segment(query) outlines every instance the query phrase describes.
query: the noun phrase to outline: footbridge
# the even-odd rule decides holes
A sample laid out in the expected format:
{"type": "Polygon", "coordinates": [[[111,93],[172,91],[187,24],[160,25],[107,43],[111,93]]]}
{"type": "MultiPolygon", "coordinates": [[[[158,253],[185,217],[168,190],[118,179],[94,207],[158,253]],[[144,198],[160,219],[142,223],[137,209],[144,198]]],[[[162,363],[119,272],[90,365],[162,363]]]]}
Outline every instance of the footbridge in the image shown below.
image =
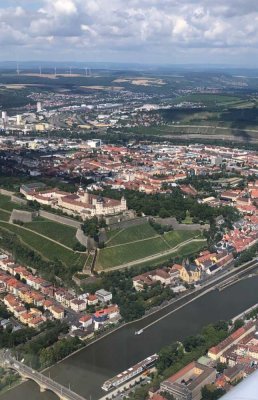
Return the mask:
{"type": "Polygon", "coordinates": [[[52,391],[54,393],[58,396],[60,400],[86,400],[85,398],[77,394],[70,389],[58,383],[52,379],[33,369],[12,357],[8,351],[4,351],[0,356],[0,362],[3,367],[12,369],[19,373],[23,380],[28,380],[28,379],[32,380],[38,384],[41,392],[48,390],[52,391]]]}

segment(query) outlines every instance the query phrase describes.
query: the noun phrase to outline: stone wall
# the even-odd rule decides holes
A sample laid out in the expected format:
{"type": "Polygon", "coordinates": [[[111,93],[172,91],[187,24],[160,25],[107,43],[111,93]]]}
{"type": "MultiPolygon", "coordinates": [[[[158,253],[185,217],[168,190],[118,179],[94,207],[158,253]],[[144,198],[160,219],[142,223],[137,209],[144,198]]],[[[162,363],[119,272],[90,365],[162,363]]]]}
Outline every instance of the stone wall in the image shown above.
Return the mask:
{"type": "Polygon", "coordinates": [[[148,222],[148,218],[146,217],[140,217],[131,220],[121,221],[117,223],[110,225],[109,226],[110,230],[120,229],[127,228],[132,226],[136,226],[146,224],[144,223],[148,222]]]}
{"type": "Polygon", "coordinates": [[[14,193],[14,192],[3,189],[0,189],[0,194],[11,197],[14,193]]]}
{"type": "Polygon", "coordinates": [[[81,228],[78,228],[76,232],[76,238],[80,244],[81,243],[83,246],[87,247],[88,238],[84,233],[81,228]]]}
{"type": "Polygon", "coordinates": [[[82,224],[78,221],[65,217],[60,216],[46,211],[40,210],[38,214],[42,217],[50,220],[56,222],[73,227],[79,229],[80,229],[81,225],[82,224]]]}
{"type": "Polygon", "coordinates": [[[210,229],[210,225],[208,224],[200,225],[202,224],[179,224],[176,218],[172,217],[170,218],[153,218],[154,221],[159,224],[165,226],[169,226],[173,228],[175,230],[186,230],[190,231],[199,230],[208,230],[210,229]]]}
{"type": "Polygon", "coordinates": [[[27,200],[14,195],[11,196],[11,201],[21,205],[27,205],[27,200]]]}
{"type": "Polygon", "coordinates": [[[11,214],[10,219],[9,221],[11,222],[16,221],[20,221],[24,223],[32,222],[33,219],[38,213],[20,210],[16,210],[14,209],[11,214]]]}

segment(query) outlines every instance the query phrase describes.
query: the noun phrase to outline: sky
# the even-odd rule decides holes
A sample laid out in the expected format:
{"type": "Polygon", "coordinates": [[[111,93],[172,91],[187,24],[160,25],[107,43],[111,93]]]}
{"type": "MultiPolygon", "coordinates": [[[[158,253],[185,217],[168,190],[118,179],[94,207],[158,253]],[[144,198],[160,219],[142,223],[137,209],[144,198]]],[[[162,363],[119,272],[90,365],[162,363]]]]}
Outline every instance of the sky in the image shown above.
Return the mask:
{"type": "Polygon", "coordinates": [[[258,65],[258,13],[257,0],[0,0],[0,61],[29,61],[33,60],[52,61],[88,61],[161,64],[221,64],[240,65],[253,67],[258,65]]]}

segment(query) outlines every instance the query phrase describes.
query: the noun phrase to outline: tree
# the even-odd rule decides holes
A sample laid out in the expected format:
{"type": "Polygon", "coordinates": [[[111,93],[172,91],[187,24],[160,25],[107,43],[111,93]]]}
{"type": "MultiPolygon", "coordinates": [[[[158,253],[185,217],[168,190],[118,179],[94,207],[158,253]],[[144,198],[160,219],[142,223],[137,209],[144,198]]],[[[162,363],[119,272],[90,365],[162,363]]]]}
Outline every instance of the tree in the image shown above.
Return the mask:
{"type": "Polygon", "coordinates": [[[240,319],[237,319],[234,323],[233,329],[231,330],[235,331],[242,327],[243,325],[244,327],[244,320],[240,319]]]}
{"type": "Polygon", "coordinates": [[[163,392],[160,392],[161,397],[162,396],[167,400],[175,400],[175,397],[171,394],[165,391],[161,391],[163,392]]]}
{"type": "Polygon", "coordinates": [[[223,396],[225,394],[225,390],[218,388],[218,389],[213,385],[207,385],[203,387],[201,392],[202,394],[202,400],[216,400],[223,396]]]}
{"type": "Polygon", "coordinates": [[[216,368],[217,372],[219,373],[223,373],[226,368],[227,368],[227,364],[226,363],[218,362],[216,368]]]}

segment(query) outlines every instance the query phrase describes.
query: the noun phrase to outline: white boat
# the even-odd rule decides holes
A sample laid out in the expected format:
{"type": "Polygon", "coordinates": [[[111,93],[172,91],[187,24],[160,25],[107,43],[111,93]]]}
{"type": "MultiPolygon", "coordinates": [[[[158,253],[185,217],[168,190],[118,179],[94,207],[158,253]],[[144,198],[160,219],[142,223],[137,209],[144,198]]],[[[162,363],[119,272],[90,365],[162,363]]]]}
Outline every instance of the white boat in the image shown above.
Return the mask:
{"type": "Polygon", "coordinates": [[[112,389],[114,389],[121,385],[125,382],[146,371],[153,367],[155,363],[158,358],[158,354],[154,354],[136,364],[132,367],[127,370],[108,380],[103,383],[102,388],[104,391],[108,391],[112,389]]]}
{"type": "Polygon", "coordinates": [[[139,335],[143,333],[143,329],[138,330],[140,331],[135,331],[135,335],[139,335]]]}

